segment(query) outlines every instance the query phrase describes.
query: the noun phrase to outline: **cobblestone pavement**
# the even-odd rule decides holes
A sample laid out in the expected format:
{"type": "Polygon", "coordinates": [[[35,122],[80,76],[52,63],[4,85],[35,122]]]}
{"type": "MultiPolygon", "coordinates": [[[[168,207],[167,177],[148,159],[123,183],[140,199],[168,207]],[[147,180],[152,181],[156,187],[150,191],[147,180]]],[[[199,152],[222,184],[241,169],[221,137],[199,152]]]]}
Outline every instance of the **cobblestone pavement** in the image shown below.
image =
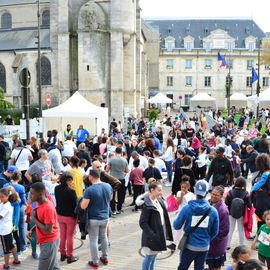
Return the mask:
{"type": "MultiPolygon", "coordinates": [[[[110,219],[110,241],[111,247],[109,250],[109,266],[104,266],[100,265],[100,269],[105,269],[109,270],[122,269],[137,270],[141,269],[141,265],[143,258],[137,253],[140,247],[141,235],[141,230],[138,224],[138,221],[140,216],[140,212],[136,213],[132,212],[132,207],[128,206],[131,202],[132,198],[127,195],[124,209],[124,213],[115,217],[110,219]]],[[[82,246],[74,251],[74,255],[79,255],[79,261],[68,265],[65,262],[60,264],[62,269],[90,269],[87,263],[90,259],[89,241],[88,238],[84,241],[82,246]]],[[[37,269],[38,260],[34,260],[31,256],[31,247],[28,250],[24,252],[21,258],[22,264],[19,266],[11,266],[11,269],[22,269],[26,270],[37,269]]],[[[166,270],[177,269],[179,261],[179,253],[177,250],[171,257],[163,260],[158,260],[156,264],[156,269],[168,269],[166,270]]],[[[231,250],[239,243],[237,230],[235,231],[233,237],[231,250]]],[[[232,263],[230,252],[227,252],[227,260],[225,266],[231,265],[232,263]]],[[[81,241],[76,238],[74,245],[75,248],[81,246],[81,241]]],[[[164,195],[167,196],[170,192],[170,187],[164,187],[164,195]]],[[[175,215],[170,213],[171,222],[173,222],[175,215]]],[[[247,246],[251,246],[251,241],[246,241],[247,246]]],[[[252,257],[256,258],[256,252],[253,252],[252,257]]],[[[3,257],[0,258],[0,263],[3,264],[3,257]]],[[[253,229],[256,230],[256,224],[254,224],[253,229]]],[[[79,232],[76,237],[80,237],[79,232]]],[[[194,267],[190,267],[191,270],[194,267]]]]}

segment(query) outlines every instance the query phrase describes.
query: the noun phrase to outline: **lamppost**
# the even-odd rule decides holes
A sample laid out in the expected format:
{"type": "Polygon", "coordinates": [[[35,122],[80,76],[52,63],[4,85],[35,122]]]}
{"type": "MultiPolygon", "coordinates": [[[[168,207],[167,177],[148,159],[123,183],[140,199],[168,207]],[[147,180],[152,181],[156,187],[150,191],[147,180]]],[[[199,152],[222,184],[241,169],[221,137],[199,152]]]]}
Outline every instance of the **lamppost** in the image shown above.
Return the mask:
{"type": "Polygon", "coordinates": [[[229,69],[228,75],[226,77],[226,83],[225,87],[226,89],[227,105],[227,114],[229,117],[230,113],[230,102],[231,88],[232,84],[231,69],[231,64],[229,61],[228,65],[229,69]]]}
{"type": "Polygon", "coordinates": [[[257,108],[257,112],[256,114],[258,119],[259,115],[259,96],[261,87],[260,86],[260,60],[261,44],[261,40],[259,40],[258,56],[258,73],[257,86],[256,90],[257,98],[256,102],[257,108]]]}
{"type": "MultiPolygon", "coordinates": [[[[38,37],[37,35],[38,42],[37,40],[38,48],[38,53],[37,70],[37,77],[38,83],[37,81],[38,88],[39,112],[39,118],[42,118],[42,101],[41,84],[41,57],[40,32],[40,0],[37,0],[37,10],[38,28],[38,37]]],[[[41,139],[43,137],[43,133],[41,132],[40,131],[40,135],[41,139]]]]}

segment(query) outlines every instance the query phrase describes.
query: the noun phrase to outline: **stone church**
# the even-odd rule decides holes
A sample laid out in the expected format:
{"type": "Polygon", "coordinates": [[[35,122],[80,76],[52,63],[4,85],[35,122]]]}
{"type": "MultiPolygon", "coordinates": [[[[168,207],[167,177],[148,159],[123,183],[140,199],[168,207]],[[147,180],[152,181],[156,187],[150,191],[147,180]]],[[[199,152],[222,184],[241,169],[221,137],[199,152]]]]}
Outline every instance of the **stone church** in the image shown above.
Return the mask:
{"type": "MultiPolygon", "coordinates": [[[[57,105],[71,96],[75,91],[79,90],[81,94],[96,105],[108,107],[111,117],[121,120],[124,114],[132,114],[140,116],[142,95],[147,98],[148,79],[148,63],[147,56],[144,50],[144,45],[147,41],[142,29],[142,22],[140,12],[139,0],[40,0],[41,73],[42,91],[42,101],[45,105],[45,96],[50,93],[52,105],[57,105]]],[[[37,69],[37,0],[0,0],[0,86],[5,90],[7,99],[13,102],[16,107],[20,107],[21,101],[21,88],[18,77],[23,68],[28,67],[31,74],[30,92],[32,104],[38,104],[37,69]]]]}

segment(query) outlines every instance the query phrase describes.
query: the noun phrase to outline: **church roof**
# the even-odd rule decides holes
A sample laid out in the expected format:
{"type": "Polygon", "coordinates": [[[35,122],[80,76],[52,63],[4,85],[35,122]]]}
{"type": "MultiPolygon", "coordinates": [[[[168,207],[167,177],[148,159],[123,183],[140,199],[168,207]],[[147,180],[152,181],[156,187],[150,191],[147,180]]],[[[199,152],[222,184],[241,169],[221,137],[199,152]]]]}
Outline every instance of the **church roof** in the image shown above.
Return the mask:
{"type": "MultiPolygon", "coordinates": [[[[33,4],[37,2],[36,0],[1,0],[0,2],[0,6],[18,5],[21,4],[33,4]]],[[[50,2],[50,0],[40,0],[41,3],[46,2],[50,2]]]]}
{"type": "Polygon", "coordinates": [[[227,31],[229,35],[235,39],[235,48],[245,48],[245,39],[249,36],[253,36],[257,38],[256,48],[258,45],[258,40],[264,38],[266,35],[258,25],[251,19],[167,19],[148,19],[143,20],[149,25],[157,32],[161,35],[161,47],[164,47],[165,42],[164,41],[165,37],[171,36],[175,38],[175,48],[184,48],[184,43],[183,41],[186,36],[192,36],[194,39],[194,48],[202,48],[203,44],[202,39],[210,35],[212,30],[221,29],[227,31]]]}
{"type": "MultiPolygon", "coordinates": [[[[0,51],[24,50],[35,49],[37,49],[37,43],[36,45],[37,40],[36,35],[37,37],[37,28],[25,29],[20,29],[12,29],[12,31],[0,31],[0,51]]],[[[41,29],[40,32],[41,48],[49,48],[50,46],[50,29],[41,29]]]]}

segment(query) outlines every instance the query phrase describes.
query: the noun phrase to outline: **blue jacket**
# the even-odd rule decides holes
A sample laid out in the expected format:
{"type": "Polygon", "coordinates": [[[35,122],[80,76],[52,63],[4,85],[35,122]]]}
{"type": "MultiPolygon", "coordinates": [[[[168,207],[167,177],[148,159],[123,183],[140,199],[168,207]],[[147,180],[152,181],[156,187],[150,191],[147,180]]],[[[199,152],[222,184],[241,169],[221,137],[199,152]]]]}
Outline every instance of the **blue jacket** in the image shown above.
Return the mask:
{"type": "Polygon", "coordinates": [[[18,201],[15,202],[11,204],[13,208],[13,215],[12,219],[13,225],[15,230],[18,230],[19,226],[20,212],[20,205],[18,201]]]}
{"type": "Polygon", "coordinates": [[[254,191],[258,191],[266,182],[270,174],[270,172],[268,171],[267,171],[263,173],[257,182],[253,187],[252,190],[254,191]]]}
{"type": "Polygon", "coordinates": [[[88,139],[89,137],[90,136],[88,131],[87,130],[83,128],[81,131],[80,137],[79,134],[80,129],[77,129],[77,141],[80,142],[84,142],[85,140],[85,136],[86,134],[88,139]]]}
{"type": "MultiPolygon", "coordinates": [[[[218,233],[219,229],[219,219],[217,210],[213,206],[211,210],[206,218],[196,230],[189,236],[187,248],[194,251],[207,251],[209,248],[210,241],[216,237],[218,233]]],[[[208,201],[204,199],[193,200],[189,201],[188,205],[184,206],[175,220],[173,225],[176,230],[180,230],[184,224],[184,232],[187,233],[191,230],[191,223],[193,219],[194,223],[194,227],[197,224],[196,217],[199,217],[198,220],[205,214],[208,209],[209,209],[210,205],[208,201]]]]}

